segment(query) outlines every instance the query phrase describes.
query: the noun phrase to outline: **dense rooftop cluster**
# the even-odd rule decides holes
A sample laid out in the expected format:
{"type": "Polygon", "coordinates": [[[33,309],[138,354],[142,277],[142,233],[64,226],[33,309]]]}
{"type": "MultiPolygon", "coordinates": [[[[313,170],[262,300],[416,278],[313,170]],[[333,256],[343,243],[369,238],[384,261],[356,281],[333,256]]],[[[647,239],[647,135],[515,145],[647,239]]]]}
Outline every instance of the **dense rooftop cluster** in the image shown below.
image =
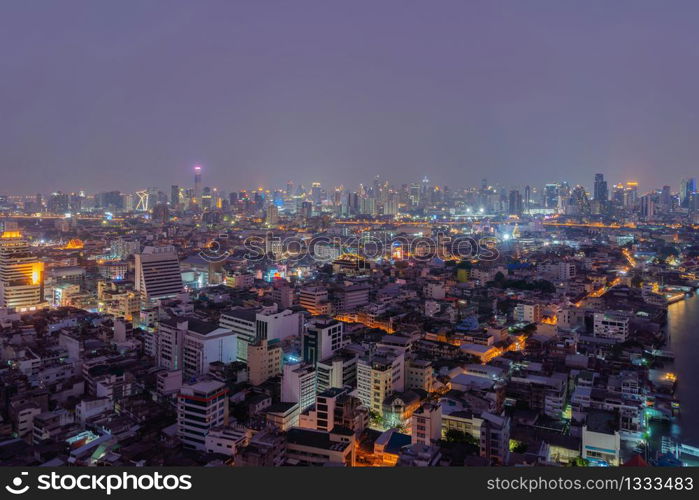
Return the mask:
{"type": "MultiPolygon", "coordinates": [[[[0,243],[0,277],[3,301],[0,311],[0,462],[6,465],[311,465],[392,466],[676,464],[681,460],[670,430],[680,410],[666,329],[667,306],[696,290],[699,249],[696,234],[681,206],[650,222],[631,209],[621,217],[603,213],[535,214],[514,194],[515,214],[435,218],[426,213],[445,204],[443,196],[415,209],[415,216],[402,219],[335,214],[315,190],[299,215],[288,215],[267,203],[224,208],[156,205],[142,214],[61,217],[5,215],[0,243]],[[464,254],[455,242],[474,242],[477,250],[464,254]]],[[[373,199],[403,207],[400,197],[378,194],[373,199]]]]}

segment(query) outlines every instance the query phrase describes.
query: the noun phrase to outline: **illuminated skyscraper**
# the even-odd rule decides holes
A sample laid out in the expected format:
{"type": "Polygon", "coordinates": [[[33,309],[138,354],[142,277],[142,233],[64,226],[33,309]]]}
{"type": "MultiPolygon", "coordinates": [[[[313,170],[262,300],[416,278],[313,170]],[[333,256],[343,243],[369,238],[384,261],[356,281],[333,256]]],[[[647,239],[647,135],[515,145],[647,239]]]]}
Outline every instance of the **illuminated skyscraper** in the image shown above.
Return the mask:
{"type": "Polygon", "coordinates": [[[322,191],[321,184],[318,182],[313,182],[312,185],[311,192],[311,196],[312,200],[315,205],[319,205],[321,203],[322,199],[322,191]]]}
{"type": "Polygon", "coordinates": [[[558,185],[554,184],[546,184],[544,191],[544,204],[545,208],[550,209],[556,209],[558,206],[558,185]]]}
{"type": "Polygon", "coordinates": [[[37,257],[32,254],[30,246],[19,231],[4,231],[0,237],[0,307],[14,308],[18,310],[29,310],[43,302],[43,263],[39,261],[37,257]]]}
{"type": "Polygon", "coordinates": [[[531,187],[528,185],[526,185],[524,191],[523,205],[523,209],[524,213],[528,214],[530,213],[531,205],[531,187]]]}
{"type": "Polygon", "coordinates": [[[696,192],[696,182],[695,178],[690,178],[688,179],[683,179],[681,183],[680,196],[680,206],[683,208],[688,208],[692,194],[696,192]]]}
{"type": "Polygon", "coordinates": [[[192,200],[194,204],[201,204],[202,188],[201,165],[194,165],[194,196],[192,200]]]}
{"type": "Polygon", "coordinates": [[[148,302],[153,300],[172,297],[181,292],[183,287],[178,256],[173,246],[156,247],[146,246],[142,253],[135,255],[135,289],[139,291],[144,302],[148,302]]]}

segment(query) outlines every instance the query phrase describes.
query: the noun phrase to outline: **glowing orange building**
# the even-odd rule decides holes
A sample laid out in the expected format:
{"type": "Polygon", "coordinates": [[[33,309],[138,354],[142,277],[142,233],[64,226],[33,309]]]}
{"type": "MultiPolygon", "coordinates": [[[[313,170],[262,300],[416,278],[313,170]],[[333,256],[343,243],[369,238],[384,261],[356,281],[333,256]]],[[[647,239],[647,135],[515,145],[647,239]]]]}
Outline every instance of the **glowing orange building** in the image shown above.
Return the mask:
{"type": "Polygon", "coordinates": [[[31,310],[43,303],[43,278],[44,270],[43,263],[33,254],[29,245],[19,231],[5,231],[0,237],[0,307],[12,308],[21,311],[31,310]]]}

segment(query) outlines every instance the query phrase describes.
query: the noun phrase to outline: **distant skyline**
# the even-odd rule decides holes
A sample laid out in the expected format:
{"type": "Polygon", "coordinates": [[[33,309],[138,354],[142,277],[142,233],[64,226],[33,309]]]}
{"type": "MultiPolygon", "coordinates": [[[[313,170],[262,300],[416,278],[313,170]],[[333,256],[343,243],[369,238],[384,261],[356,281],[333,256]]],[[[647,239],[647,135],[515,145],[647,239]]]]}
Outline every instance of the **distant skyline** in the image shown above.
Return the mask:
{"type": "Polygon", "coordinates": [[[676,192],[683,177],[699,177],[699,31],[699,2],[630,0],[424,1],[350,1],[124,0],[105,2],[81,0],[0,3],[0,194],[30,194],[83,189],[89,192],[193,185],[193,164],[203,164],[204,185],[230,190],[257,185],[284,187],[286,180],[352,188],[380,174],[398,184],[416,182],[426,174],[434,184],[454,186],[478,185],[483,177],[506,186],[565,181],[590,187],[597,171],[611,182],[635,180],[643,190],[668,184],[676,192]]]}

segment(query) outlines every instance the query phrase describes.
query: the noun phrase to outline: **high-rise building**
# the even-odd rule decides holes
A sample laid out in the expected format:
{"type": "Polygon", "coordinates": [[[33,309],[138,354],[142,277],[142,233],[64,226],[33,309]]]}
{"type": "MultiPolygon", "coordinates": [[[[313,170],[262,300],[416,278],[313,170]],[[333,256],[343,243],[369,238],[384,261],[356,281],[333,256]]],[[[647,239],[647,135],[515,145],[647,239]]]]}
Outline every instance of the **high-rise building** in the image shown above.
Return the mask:
{"type": "Polygon", "coordinates": [[[312,183],[311,194],[311,198],[313,202],[315,205],[319,205],[321,203],[322,199],[322,191],[321,184],[318,182],[314,182],[312,183]]]}
{"type": "Polygon", "coordinates": [[[236,360],[237,343],[235,334],[229,329],[191,317],[178,317],[160,321],[157,334],[158,348],[158,365],[171,370],[183,370],[184,375],[188,377],[202,375],[209,372],[210,363],[217,362],[230,363],[236,360]]]}
{"type": "Polygon", "coordinates": [[[194,165],[194,195],[192,201],[195,204],[201,204],[202,188],[202,176],[201,172],[202,168],[201,165],[194,165]]]}
{"type": "Polygon", "coordinates": [[[593,195],[593,199],[602,202],[608,201],[609,195],[607,182],[604,179],[604,175],[600,173],[594,175],[595,177],[593,195]]]}
{"type": "Polygon", "coordinates": [[[303,335],[302,344],[303,359],[307,363],[315,365],[318,361],[323,360],[329,357],[343,346],[343,323],[326,316],[319,316],[311,319],[303,335]]]}
{"type": "Polygon", "coordinates": [[[19,231],[4,231],[0,237],[0,308],[13,308],[19,310],[30,310],[43,302],[43,263],[32,253],[31,248],[19,231]]]}
{"type": "Polygon", "coordinates": [[[522,197],[518,190],[512,190],[509,194],[509,215],[521,216],[523,212],[522,197]]]}
{"type": "Polygon", "coordinates": [[[269,342],[265,339],[250,344],[247,348],[248,382],[256,386],[262,384],[270,378],[281,374],[282,370],[283,352],[281,344],[276,340],[269,342]]]}
{"type": "Polygon", "coordinates": [[[652,219],[654,216],[655,208],[655,204],[650,194],[646,194],[640,198],[640,214],[642,218],[647,219],[652,219]]]}
{"type": "Polygon", "coordinates": [[[360,357],[357,362],[357,395],[365,406],[374,412],[382,413],[384,399],[396,392],[404,392],[404,353],[391,350],[373,352],[360,357]]]}
{"type": "Polygon", "coordinates": [[[625,199],[624,206],[631,208],[635,207],[636,203],[638,199],[638,182],[627,182],[625,190],[625,199]]]}
{"type": "Polygon", "coordinates": [[[411,444],[434,445],[442,438],[442,412],[440,404],[426,403],[416,410],[411,417],[411,444]]]}
{"type": "Polygon", "coordinates": [[[692,196],[696,191],[696,178],[689,178],[687,179],[683,179],[681,183],[680,194],[680,206],[683,208],[688,208],[692,196]]]}
{"type": "Polygon", "coordinates": [[[177,435],[185,448],[200,450],[205,450],[205,438],[209,430],[226,424],[228,419],[228,390],[224,382],[213,380],[206,380],[182,386],[178,395],[177,407],[178,411],[177,424],[177,435]]]}
{"type": "Polygon", "coordinates": [[[328,292],[327,288],[319,286],[314,286],[310,287],[303,287],[300,292],[299,302],[300,306],[306,309],[313,315],[327,314],[330,312],[328,298],[328,292]]]}
{"type": "Polygon", "coordinates": [[[524,190],[523,207],[523,211],[525,214],[529,214],[531,209],[531,203],[532,191],[530,186],[526,185],[524,190]]]}
{"type": "Polygon", "coordinates": [[[660,205],[662,206],[663,210],[668,211],[672,209],[673,207],[671,188],[669,185],[664,185],[661,192],[660,197],[660,205]]]}
{"type": "Polygon", "coordinates": [[[179,207],[180,201],[180,189],[178,185],[172,185],[171,187],[170,202],[170,206],[174,208],[175,208],[179,207]]]}
{"type": "Polygon", "coordinates": [[[313,211],[313,205],[311,202],[303,201],[301,204],[300,215],[302,219],[309,219],[312,217],[313,211]]]}
{"type": "Polygon", "coordinates": [[[156,247],[148,246],[143,249],[142,254],[135,254],[135,289],[139,291],[144,302],[172,297],[181,292],[183,287],[179,261],[175,248],[171,246],[156,247]]]}
{"type": "Polygon", "coordinates": [[[272,227],[277,226],[279,219],[278,212],[278,208],[275,204],[271,204],[267,207],[266,216],[266,222],[267,226],[272,227]]]}
{"type": "Polygon", "coordinates": [[[280,279],[274,281],[274,287],[272,291],[272,300],[277,304],[280,309],[287,309],[294,304],[294,290],[284,279],[280,279]]]}
{"type": "Polygon", "coordinates": [[[299,404],[299,410],[303,411],[315,403],[317,386],[316,371],[314,367],[307,364],[297,362],[283,365],[283,371],[281,389],[281,401],[287,403],[295,403],[299,404]]]}
{"type": "Polygon", "coordinates": [[[64,214],[70,211],[70,197],[67,193],[57,192],[56,193],[52,193],[48,200],[47,204],[47,208],[50,213],[59,214],[64,214]]]}
{"type": "Polygon", "coordinates": [[[558,184],[546,184],[544,190],[544,204],[545,208],[550,209],[558,209],[558,184]]]}
{"type": "Polygon", "coordinates": [[[239,361],[247,361],[248,346],[260,340],[269,340],[282,339],[300,334],[302,315],[289,309],[278,311],[276,307],[269,309],[257,310],[253,308],[247,308],[237,307],[224,312],[220,315],[219,322],[222,327],[230,328],[238,337],[237,356],[239,361]]]}

